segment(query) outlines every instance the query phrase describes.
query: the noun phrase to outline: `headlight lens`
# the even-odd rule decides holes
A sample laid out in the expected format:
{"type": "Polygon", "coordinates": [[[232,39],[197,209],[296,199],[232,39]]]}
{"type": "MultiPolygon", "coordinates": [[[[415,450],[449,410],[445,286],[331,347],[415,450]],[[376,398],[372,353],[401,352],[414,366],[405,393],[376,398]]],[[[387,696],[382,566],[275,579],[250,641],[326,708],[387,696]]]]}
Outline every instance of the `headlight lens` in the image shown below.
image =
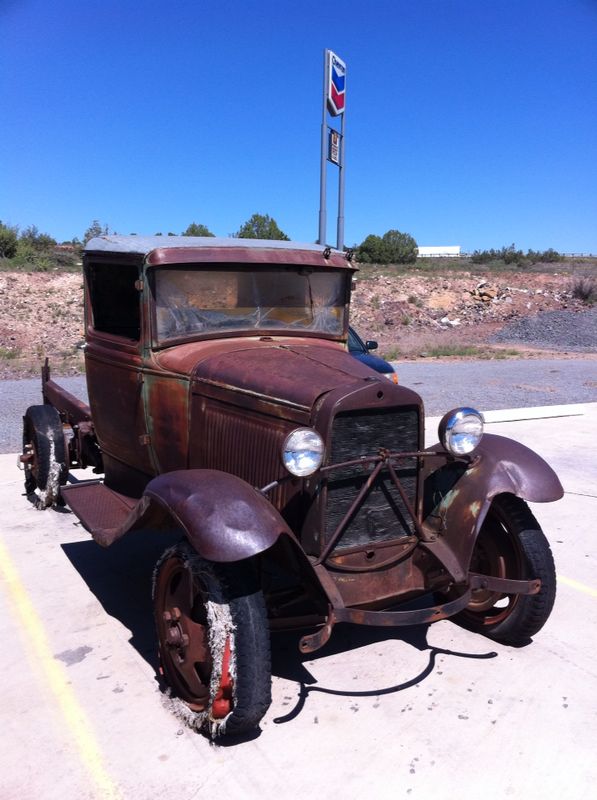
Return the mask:
{"type": "Polygon", "coordinates": [[[324,444],[322,438],[315,430],[308,428],[299,428],[290,433],[284,443],[282,450],[282,459],[285,467],[292,474],[299,477],[311,476],[321,465],[324,457],[324,444]]]}
{"type": "Polygon", "coordinates": [[[444,447],[454,455],[464,455],[472,452],[478,445],[483,435],[484,423],[481,413],[472,408],[465,407],[452,410],[445,414],[440,423],[438,431],[440,440],[444,447]]]}

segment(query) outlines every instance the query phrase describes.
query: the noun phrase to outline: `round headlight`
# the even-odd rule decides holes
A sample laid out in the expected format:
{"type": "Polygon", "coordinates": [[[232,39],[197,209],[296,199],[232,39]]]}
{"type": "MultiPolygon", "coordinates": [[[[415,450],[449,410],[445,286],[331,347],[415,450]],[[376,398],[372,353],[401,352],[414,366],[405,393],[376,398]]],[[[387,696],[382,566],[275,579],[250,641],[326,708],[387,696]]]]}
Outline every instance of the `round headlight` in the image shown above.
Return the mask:
{"type": "Polygon", "coordinates": [[[315,430],[308,428],[300,428],[295,430],[287,436],[282,449],[282,459],[285,467],[292,474],[299,477],[311,476],[321,465],[324,457],[324,444],[321,437],[315,430]]]}
{"type": "Polygon", "coordinates": [[[455,455],[464,455],[472,452],[478,445],[483,435],[484,423],[482,415],[473,408],[464,407],[452,410],[445,414],[439,425],[438,433],[441,442],[448,451],[455,455]]]}

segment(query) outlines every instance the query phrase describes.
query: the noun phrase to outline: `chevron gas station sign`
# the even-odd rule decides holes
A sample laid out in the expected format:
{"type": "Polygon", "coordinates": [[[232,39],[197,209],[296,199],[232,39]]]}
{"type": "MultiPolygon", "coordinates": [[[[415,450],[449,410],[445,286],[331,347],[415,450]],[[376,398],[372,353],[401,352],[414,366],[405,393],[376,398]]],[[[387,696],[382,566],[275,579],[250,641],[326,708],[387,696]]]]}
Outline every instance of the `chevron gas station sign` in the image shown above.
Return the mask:
{"type": "Polygon", "coordinates": [[[346,83],[346,63],[330,50],[325,48],[323,61],[324,77],[322,89],[322,113],[321,132],[319,233],[318,242],[322,245],[327,245],[327,211],[326,207],[327,189],[327,165],[329,161],[337,169],[338,183],[337,249],[342,250],[344,246],[344,209],[345,137],[346,115],[345,111],[346,83]],[[339,118],[335,124],[339,129],[329,122],[329,116],[339,118]]]}
{"type": "Polygon", "coordinates": [[[337,56],[331,51],[327,51],[329,60],[328,65],[328,73],[329,77],[328,81],[327,100],[328,111],[333,116],[338,116],[344,113],[345,109],[345,90],[346,64],[337,56]]]}

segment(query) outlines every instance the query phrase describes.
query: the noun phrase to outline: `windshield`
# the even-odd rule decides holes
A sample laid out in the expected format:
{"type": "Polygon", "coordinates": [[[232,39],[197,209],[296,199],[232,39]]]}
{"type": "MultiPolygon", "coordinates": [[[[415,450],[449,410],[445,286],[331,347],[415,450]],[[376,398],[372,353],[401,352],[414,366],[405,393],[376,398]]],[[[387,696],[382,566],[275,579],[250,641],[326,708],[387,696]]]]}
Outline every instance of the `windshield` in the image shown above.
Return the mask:
{"type": "Polygon", "coordinates": [[[273,268],[235,265],[230,268],[185,265],[185,267],[158,268],[154,271],[153,284],[156,309],[156,325],[158,345],[168,341],[198,335],[223,334],[251,330],[261,330],[298,333],[315,332],[334,337],[342,337],[345,329],[348,295],[349,273],[342,270],[314,270],[293,265],[273,268]]]}

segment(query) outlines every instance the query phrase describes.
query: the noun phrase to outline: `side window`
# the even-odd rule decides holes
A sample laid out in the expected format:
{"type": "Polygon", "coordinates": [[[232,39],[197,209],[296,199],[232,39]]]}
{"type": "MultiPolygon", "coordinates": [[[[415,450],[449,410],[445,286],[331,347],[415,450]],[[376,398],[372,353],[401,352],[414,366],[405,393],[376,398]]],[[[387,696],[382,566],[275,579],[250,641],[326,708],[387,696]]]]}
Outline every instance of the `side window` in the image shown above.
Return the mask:
{"type": "Polygon", "coordinates": [[[140,340],[140,293],[134,285],[139,276],[137,266],[133,264],[96,264],[92,263],[87,265],[86,272],[92,312],[92,323],[95,330],[135,340],[140,340]]]}

